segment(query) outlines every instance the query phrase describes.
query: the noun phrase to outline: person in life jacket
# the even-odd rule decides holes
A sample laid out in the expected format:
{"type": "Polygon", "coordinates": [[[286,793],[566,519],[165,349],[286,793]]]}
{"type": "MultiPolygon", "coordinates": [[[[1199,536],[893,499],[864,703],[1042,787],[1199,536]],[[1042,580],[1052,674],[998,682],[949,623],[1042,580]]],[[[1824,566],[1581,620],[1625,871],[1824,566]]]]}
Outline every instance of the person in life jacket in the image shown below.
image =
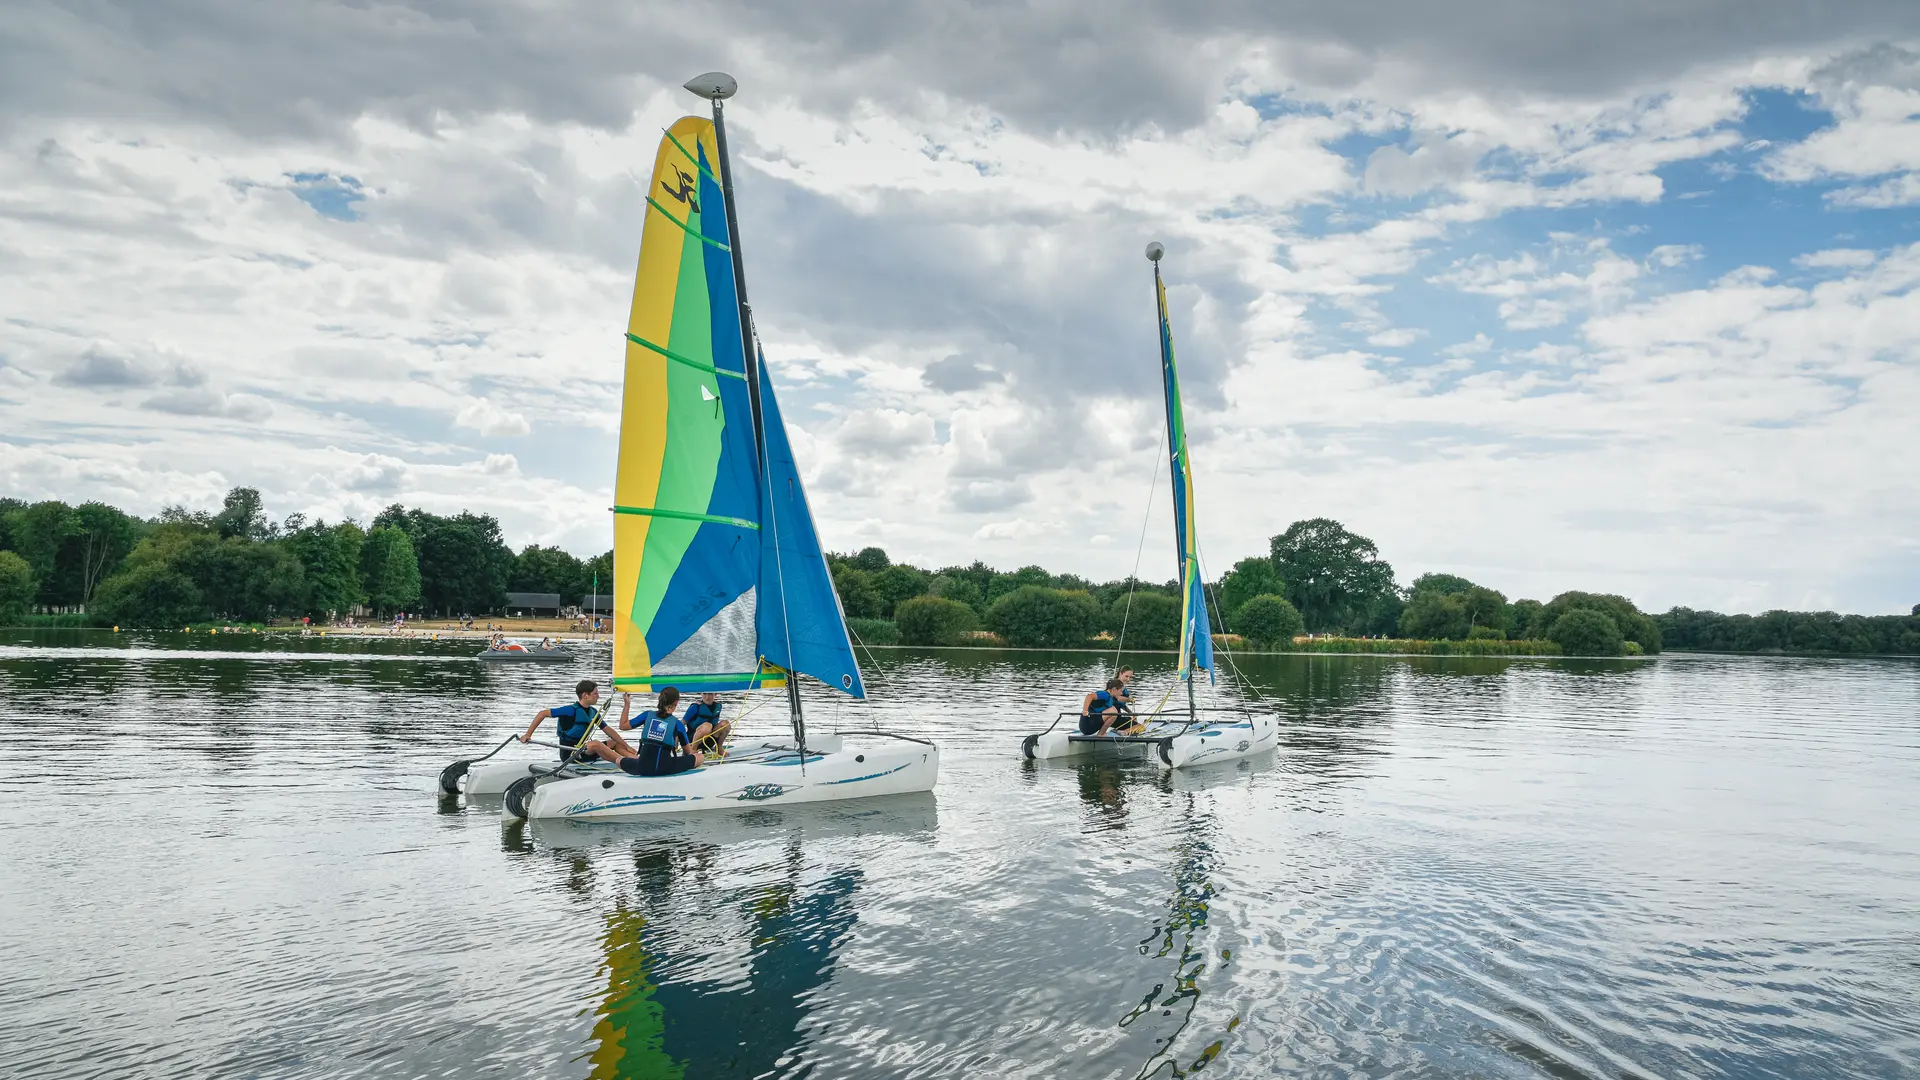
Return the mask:
{"type": "Polygon", "coordinates": [[[1125,718],[1124,705],[1124,682],[1117,677],[1108,681],[1103,690],[1088,693],[1085,698],[1079,724],[1081,735],[1108,735],[1117,723],[1122,724],[1122,733],[1129,733],[1134,729],[1124,726],[1130,721],[1125,718]]]}
{"type": "Polygon", "coordinates": [[[597,748],[603,748],[617,756],[622,753],[630,755],[636,752],[634,747],[600,723],[607,736],[607,742],[585,739],[603,713],[596,707],[599,699],[597,684],[591,680],[581,680],[576,687],[576,703],[541,710],[520,738],[521,743],[527,743],[545,720],[551,718],[555,720],[560,745],[559,754],[562,761],[581,761],[595,756],[606,757],[597,748]]]}
{"type": "Polygon", "coordinates": [[[731,723],[720,718],[722,706],[715,693],[709,692],[704,694],[686,710],[684,722],[691,732],[691,745],[699,747],[707,744],[715,755],[723,751],[726,738],[730,733],[731,723]]]}
{"type": "Polygon", "coordinates": [[[631,694],[624,695],[619,729],[638,731],[638,749],[628,756],[602,752],[602,757],[616,762],[623,772],[639,776],[670,776],[697,768],[705,761],[701,752],[687,750],[692,741],[685,725],[673,712],[680,695],[676,687],[666,687],[660,691],[656,708],[642,712],[636,717],[630,716],[631,694]]]}

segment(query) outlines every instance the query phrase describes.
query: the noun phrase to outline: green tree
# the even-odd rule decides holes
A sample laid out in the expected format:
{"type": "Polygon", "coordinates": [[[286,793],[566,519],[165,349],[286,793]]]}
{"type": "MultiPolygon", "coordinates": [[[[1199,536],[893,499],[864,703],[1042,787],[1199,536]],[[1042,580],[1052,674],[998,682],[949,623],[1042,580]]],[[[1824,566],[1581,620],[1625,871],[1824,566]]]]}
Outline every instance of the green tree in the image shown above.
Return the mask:
{"type": "Polygon", "coordinates": [[[1157,591],[1134,592],[1130,601],[1124,594],[1116,600],[1107,613],[1106,628],[1117,636],[1124,633],[1123,645],[1140,649],[1166,649],[1178,647],[1181,629],[1182,604],[1179,600],[1157,591]]]}
{"type": "Polygon", "coordinates": [[[562,604],[578,601],[580,594],[579,581],[584,563],[560,547],[528,545],[515,557],[507,588],[512,591],[555,593],[560,595],[562,604]]]}
{"type": "Polygon", "coordinates": [[[1529,599],[1522,599],[1512,603],[1509,607],[1508,618],[1508,633],[1511,638],[1518,640],[1538,640],[1544,637],[1547,627],[1543,624],[1542,617],[1544,606],[1540,601],[1529,599]]]}
{"type": "Polygon", "coordinates": [[[1473,627],[1462,594],[1427,590],[1416,590],[1406,604],[1399,621],[1399,632],[1407,638],[1436,640],[1464,640],[1473,627]]]}
{"type": "Polygon", "coordinates": [[[37,586],[36,603],[57,605],[75,601],[59,595],[60,590],[56,580],[58,557],[75,527],[72,508],[59,500],[46,500],[10,512],[6,517],[11,548],[28,563],[37,586]]]}
{"type": "Polygon", "coordinates": [[[361,576],[369,605],[381,616],[412,609],[419,603],[421,595],[421,577],[411,540],[405,531],[397,527],[383,526],[370,530],[361,551],[361,576]]]}
{"type": "Polygon", "coordinates": [[[843,563],[831,573],[835,589],[839,597],[843,612],[847,617],[866,618],[879,618],[882,613],[880,597],[872,586],[869,574],[847,563],[843,563]]]}
{"type": "Polygon", "coordinates": [[[1217,602],[1229,630],[1234,629],[1239,607],[1256,596],[1268,594],[1285,595],[1285,584],[1268,557],[1253,556],[1239,560],[1220,580],[1217,590],[1217,602]]]}
{"type": "Polygon", "coordinates": [[[1351,532],[1332,519],[1318,518],[1294,522],[1283,534],[1273,537],[1270,544],[1273,567],[1286,584],[1286,595],[1316,632],[1349,628],[1364,623],[1374,600],[1395,591],[1392,567],[1379,559],[1377,547],[1372,541],[1351,532]]]}
{"type": "Polygon", "coordinates": [[[1581,607],[1569,610],[1554,621],[1548,633],[1548,639],[1558,644],[1567,656],[1618,656],[1624,651],[1623,638],[1614,620],[1601,610],[1581,607]]]}
{"type": "Polygon", "coordinates": [[[1559,595],[1547,603],[1541,613],[1541,619],[1550,628],[1567,612],[1578,609],[1598,611],[1612,620],[1624,639],[1635,641],[1647,655],[1661,652],[1662,641],[1657,621],[1639,611],[1634,604],[1623,596],[1570,591],[1559,595]]]}
{"type": "Polygon", "coordinates": [[[37,589],[31,566],[17,553],[10,551],[0,551],[0,626],[21,623],[34,601],[37,589]]]}
{"type": "Polygon", "coordinates": [[[1248,600],[1240,609],[1237,632],[1261,649],[1290,644],[1294,638],[1305,632],[1305,620],[1299,611],[1281,595],[1263,594],[1248,600]]]}
{"type": "Polygon", "coordinates": [[[167,564],[185,575],[197,588],[214,615],[244,621],[264,621],[280,615],[295,614],[305,609],[309,590],[301,561],[283,542],[264,543],[246,540],[236,536],[219,541],[207,540],[191,544],[167,564]]]}
{"type": "Polygon", "coordinates": [[[249,487],[235,487],[228,492],[223,501],[223,509],[212,518],[213,526],[222,538],[239,538],[259,541],[269,538],[273,531],[264,510],[260,491],[249,487]]]}
{"type": "Polygon", "coordinates": [[[113,625],[165,629],[207,620],[211,613],[198,587],[185,575],[163,561],[151,561],[127,569],[103,582],[96,597],[94,612],[101,621],[113,625]]]}
{"type": "Polygon", "coordinates": [[[884,550],[876,546],[870,546],[861,550],[849,560],[855,568],[868,573],[877,573],[887,569],[892,564],[884,550]]]}
{"type": "Polygon", "coordinates": [[[587,560],[583,561],[576,587],[578,591],[583,597],[589,594],[611,595],[613,591],[613,556],[610,550],[587,560]]]}
{"type": "Polygon", "coordinates": [[[297,606],[300,611],[316,618],[345,614],[362,601],[364,595],[358,560],[360,543],[357,527],[347,524],[330,527],[323,521],[306,526],[289,519],[297,528],[282,541],[300,564],[306,587],[305,599],[297,606]]]}
{"type": "Polygon", "coordinates": [[[104,502],[89,502],[73,508],[73,529],[61,551],[61,563],[73,568],[70,573],[77,579],[77,601],[89,606],[101,583],[123,563],[144,530],[139,520],[104,502]]]}
{"type": "Polygon", "coordinates": [[[919,568],[903,564],[895,564],[870,574],[869,582],[877,596],[883,616],[893,618],[901,602],[923,594],[928,590],[929,575],[919,568]]]}
{"type": "Polygon", "coordinates": [[[928,594],[966,604],[978,615],[985,611],[985,593],[970,577],[953,575],[944,570],[929,581],[928,594]]]}
{"type": "Polygon", "coordinates": [[[1088,593],[1056,590],[1036,585],[1023,585],[992,603],[987,614],[987,626],[1009,644],[1019,647],[1082,647],[1092,634],[1101,615],[1097,601],[1088,593]]]}
{"type": "Polygon", "coordinates": [[[911,645],[949,646],[959,644],[966,633],[979,628],[978,615],[971,606],[954,600],[936,596],[924,595],[902,601],[896,610],[895,621],[902,642],[911,645]]]}

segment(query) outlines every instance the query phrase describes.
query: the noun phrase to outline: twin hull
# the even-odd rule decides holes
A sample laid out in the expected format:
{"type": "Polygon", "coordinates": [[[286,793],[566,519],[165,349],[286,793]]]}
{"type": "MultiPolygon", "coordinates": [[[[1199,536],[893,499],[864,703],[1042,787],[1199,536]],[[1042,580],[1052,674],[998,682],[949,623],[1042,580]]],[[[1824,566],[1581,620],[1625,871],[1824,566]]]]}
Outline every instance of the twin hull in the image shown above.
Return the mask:
{"type": "MultiPolygon", "coordinates": [[[[931,791],[937,779],[939,758],[936,746],[910,741],[876,747],[843,744],[837,736],[821,736],[810,746],[804,765],[790,743],[738,745],[731,760],[669,777],[634,777],[609,767],[590,767],[581,775],[540,781],[526,801],[527,817],[536,819],[608,820],[677,812],[736,809],[855,799],[864,797],[931,791]]],[[[492,766],[487,762],[470,769],[465,790],[468,795],[495,794],[531,772],[527,762],[492,766]]]]}
{"type": "Polygon", "coordinates": [[[1074,738],[1078,729],[1056,730],[1037,736],[1029,756],[1038,759],[1053,759],[1091,753],[1106,745],[1148,747],[1151,758],[1169,769],[1234,760],[1269,751],[1277,747],[1278,727],[1276,718],[1267,714],[1250,714],[1203,725],[1190,726],[1182,733],[1155,740],[1095,739],[1074,738]]]}

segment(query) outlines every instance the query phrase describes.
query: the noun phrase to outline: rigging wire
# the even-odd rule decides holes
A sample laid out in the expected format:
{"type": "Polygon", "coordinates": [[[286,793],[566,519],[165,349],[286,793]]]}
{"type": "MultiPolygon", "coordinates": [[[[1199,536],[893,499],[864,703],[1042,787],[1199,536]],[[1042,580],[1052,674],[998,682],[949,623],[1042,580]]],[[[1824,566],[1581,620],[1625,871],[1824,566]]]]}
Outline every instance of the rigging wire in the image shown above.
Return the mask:
{"type": "Polygon", "coordinates": [[[1168,434],[1163,430],[1154,455],[1149,488],[1149,494],[1136,553],[1136,561],[1129,579],[1129,588],[1121,626],[1116,643],[1114,670],[1118,671],[1124,643],[1125,632],[1130,616],[1131,603],[1138,580],[1139,567],[1143,556],[1145,540],[1150,522],[1151,512],[1158,485],[1158,463],[1167,444],[1168,434]]]}

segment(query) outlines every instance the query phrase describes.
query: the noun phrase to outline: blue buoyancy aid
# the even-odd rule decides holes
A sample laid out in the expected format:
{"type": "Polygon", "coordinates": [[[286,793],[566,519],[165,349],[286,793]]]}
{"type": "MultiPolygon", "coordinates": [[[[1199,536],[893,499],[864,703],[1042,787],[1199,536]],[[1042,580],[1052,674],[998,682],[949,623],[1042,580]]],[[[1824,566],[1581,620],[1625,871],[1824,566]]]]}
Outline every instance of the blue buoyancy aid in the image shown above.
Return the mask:
{"type": "Polygon", "coordinates": [[[633,727],[638,730],[640,741],[670,746],[686,741],[687,734],[686,729],[680,719],[671,713],[662,714],[654,710],[648,710],[641,713],[633,727]]]}
{"type": "Polygon", "coordinates": [[[1115,708],[1120,704],[1111,693],[1103,689],[1094,693],[1087,716],[1097,716],[1110,708],[1115,708]]]}

